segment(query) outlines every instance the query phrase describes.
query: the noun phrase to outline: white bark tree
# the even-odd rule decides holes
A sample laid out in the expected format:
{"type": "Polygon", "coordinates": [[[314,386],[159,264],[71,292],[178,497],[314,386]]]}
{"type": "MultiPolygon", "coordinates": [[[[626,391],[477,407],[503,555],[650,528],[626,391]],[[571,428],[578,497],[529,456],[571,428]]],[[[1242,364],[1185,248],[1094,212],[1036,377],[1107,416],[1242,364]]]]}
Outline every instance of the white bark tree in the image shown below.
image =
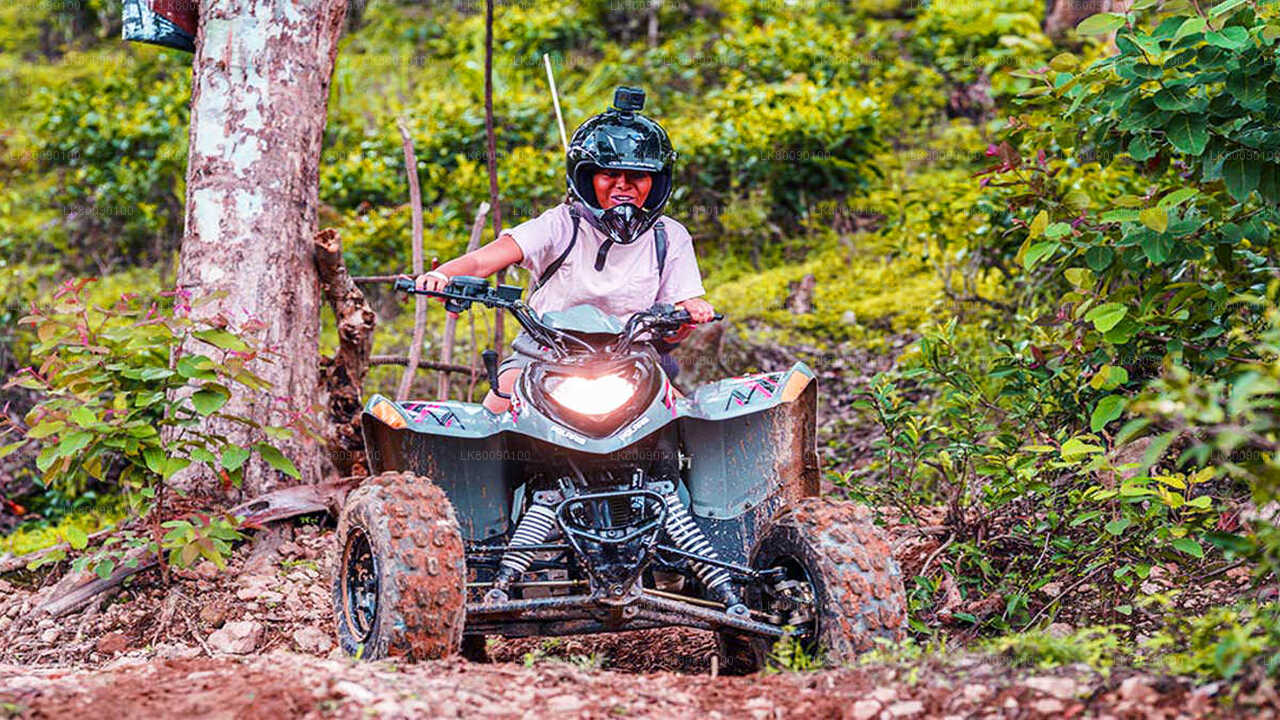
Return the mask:
{"type": "MultiPolygon", "coordinates": [[[[320,419],[317,360],[321,296],[315,268],[312,238],[317,228],[318,166],[331,77],[348,0],[201,0],[199,28],[194,59],[186,195],[185,231],[179,261],[178,286],[197,298],[220,292],[226,296],[191,310],[193,316],[208,318],[222,313],[237,328],[252,318],[260,324],[261,341],[283,354],[271,362],[255,361],[254,372],[273,384],[274,401],[255,400],[250,393],[234,393],[225,410],[265,424],[285,424],[293,412],[314,413],[320,419]]],[[[275,442],[300,470],[303,482],[318,482],[324,469],[324,447],[304,438],[275,442]]],[[[254,456],[244,468],[243,493],[252,495],[295,482],[254,456]]],[[[241,425],[208,417],[201,429],[218,432],[245,446],[260,437],[241,425]]],[[[184,486],[213,490],[215,478],[189,476],[179,480],[184,486]]],[[[206,346],[189,351],[209,352],[206,346]]]]}

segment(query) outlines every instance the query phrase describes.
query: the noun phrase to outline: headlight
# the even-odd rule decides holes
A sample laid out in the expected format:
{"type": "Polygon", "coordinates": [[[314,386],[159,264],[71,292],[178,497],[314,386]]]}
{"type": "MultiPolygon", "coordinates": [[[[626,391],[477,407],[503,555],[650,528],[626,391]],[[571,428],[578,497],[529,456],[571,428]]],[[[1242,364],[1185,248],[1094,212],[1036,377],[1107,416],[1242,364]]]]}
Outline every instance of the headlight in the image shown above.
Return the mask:
{"type": "Polygon", "coordinates": [[[604,415],[621,407],[634,395],[636,388],[631,382],[617,375],[612,374],[596,377],[588,377],[569,375],[554,375],[547,377],[546,390],[554,400],[565,408],[584,415],[604,415]]]}

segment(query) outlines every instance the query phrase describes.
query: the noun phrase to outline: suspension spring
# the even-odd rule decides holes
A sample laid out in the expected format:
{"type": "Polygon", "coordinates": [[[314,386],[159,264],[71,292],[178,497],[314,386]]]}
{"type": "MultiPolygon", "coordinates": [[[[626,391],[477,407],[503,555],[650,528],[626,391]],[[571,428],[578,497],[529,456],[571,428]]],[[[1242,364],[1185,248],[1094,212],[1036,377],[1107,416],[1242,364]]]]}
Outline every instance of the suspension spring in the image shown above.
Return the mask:
{"type": "MultiPolygon", "coordinates": [[[[665,496],[668,511],[665,529],[677,548],[686,552],[717,559],[719,557],[701,530],[695,523],[677,494],[673,492],[665,496]]],[[[731,577],[726,569],[692,560],[691,565],[698,578],[709,590],[730,581],[731,577]]]]}
{"type": "MultiPolygon", "coordinates": [[[[510,543],[512,548],[524,545],[537,545],[545,542],[550,536],[556,524],[556,514],[548,505],[532,504],[520,521],[510,543]]],[[[530,551],[521,551],[512,549],[503,555],[500,564],[502,568],[512,571],[518,577],[528,569],[534,558],[534,553],[530,551]]]]}

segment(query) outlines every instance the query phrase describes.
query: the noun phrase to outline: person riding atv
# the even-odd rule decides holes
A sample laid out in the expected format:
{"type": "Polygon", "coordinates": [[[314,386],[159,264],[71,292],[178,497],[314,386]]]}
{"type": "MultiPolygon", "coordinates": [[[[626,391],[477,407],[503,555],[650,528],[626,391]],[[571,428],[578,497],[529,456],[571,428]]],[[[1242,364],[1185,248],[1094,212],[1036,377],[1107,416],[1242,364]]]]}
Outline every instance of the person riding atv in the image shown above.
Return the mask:
{"type": "MultiPolygon", "coordinates": [[[[695,324],[710,321],[715,310],[706,300],[691,236],[684,226],[661,213],[672,194],[673,164],[677,156],[663,126],[639,113],[646,99],[642,90],[623,87],[615,93],[614,107],[587,120],[574,132],[567,151],[566,201],[531,220],[503,232],[495,242],[447,262],[417,278],[418,290],[441,292],[455,276],[487,277],[515,263],[526,269],[537,279],[527,303],[539,313],[588,304],[622,320],[657,303],[668,303],[687,311],[695,324]]],[[[490,392],[482,403],[494,413],[507,411],[508,403],[500,394],[509,394],[523,368],[540,352],[526,332],[513,340],[512,352],[499,369],[499,393],[490,392]]],[[[678,371],[668,352],[689,333],[691,325],[656,343],[669,376],[674,377],[678,371]]]]}
{"type": "Polygon", "coordinates": [[[501,374],[494,350],[482,352],[491,389],[484,404],[449,400],[397,401],[374,394],[361,417],[369,476],[345,499],[336,536],[333,600],[339,646],[356,657],[438,658],[457,652],[482,657],[486,636],[566,635],[683,626],[715,631],[725,672],[746,672],[761,667],[777,639],[791,635],[806,649],[839,664],[904,631],[906,602],[899,569],[866,508],[821,496],[816,438],[817,377],[803,362],[781,371],[751,373],[715,381],[679,393],[671,381],[675,369],[659,357],[696,322],[721,319],[705,300],[689,233],[660,212],[671,192],[672,149],[661,127],[640,115],[643,93],[622,87],[612,108],[575,131],[566,174],[571,197],[565,204],[418,279],[400,278],[395,287],[444,300],[446,311],[459,313],[477,304],[510,312],[523,329],[501,374]],[[491,285],[482,277],[515,260],[534,271],[535,283],[527,304],[521,286],[491,285]]]}

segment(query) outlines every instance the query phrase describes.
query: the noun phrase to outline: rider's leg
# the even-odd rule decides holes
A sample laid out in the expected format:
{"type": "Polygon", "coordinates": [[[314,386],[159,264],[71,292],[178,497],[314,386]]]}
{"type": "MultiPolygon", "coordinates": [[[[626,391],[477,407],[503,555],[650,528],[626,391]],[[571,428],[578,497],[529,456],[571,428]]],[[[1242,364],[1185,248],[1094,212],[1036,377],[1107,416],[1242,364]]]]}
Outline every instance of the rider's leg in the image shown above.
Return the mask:
{"type": "MultiPolygon", "coordinates": [[[[509,399],[499,397],[490,390],[482,401],[485,408],[496,414],[506,412],[510,405],[509,399]]],[[[504,393],[510,394],[515,383],[521,372],[521,368],[513,368],[499,374],[498,382],[499,390],[504,393]]]]}

